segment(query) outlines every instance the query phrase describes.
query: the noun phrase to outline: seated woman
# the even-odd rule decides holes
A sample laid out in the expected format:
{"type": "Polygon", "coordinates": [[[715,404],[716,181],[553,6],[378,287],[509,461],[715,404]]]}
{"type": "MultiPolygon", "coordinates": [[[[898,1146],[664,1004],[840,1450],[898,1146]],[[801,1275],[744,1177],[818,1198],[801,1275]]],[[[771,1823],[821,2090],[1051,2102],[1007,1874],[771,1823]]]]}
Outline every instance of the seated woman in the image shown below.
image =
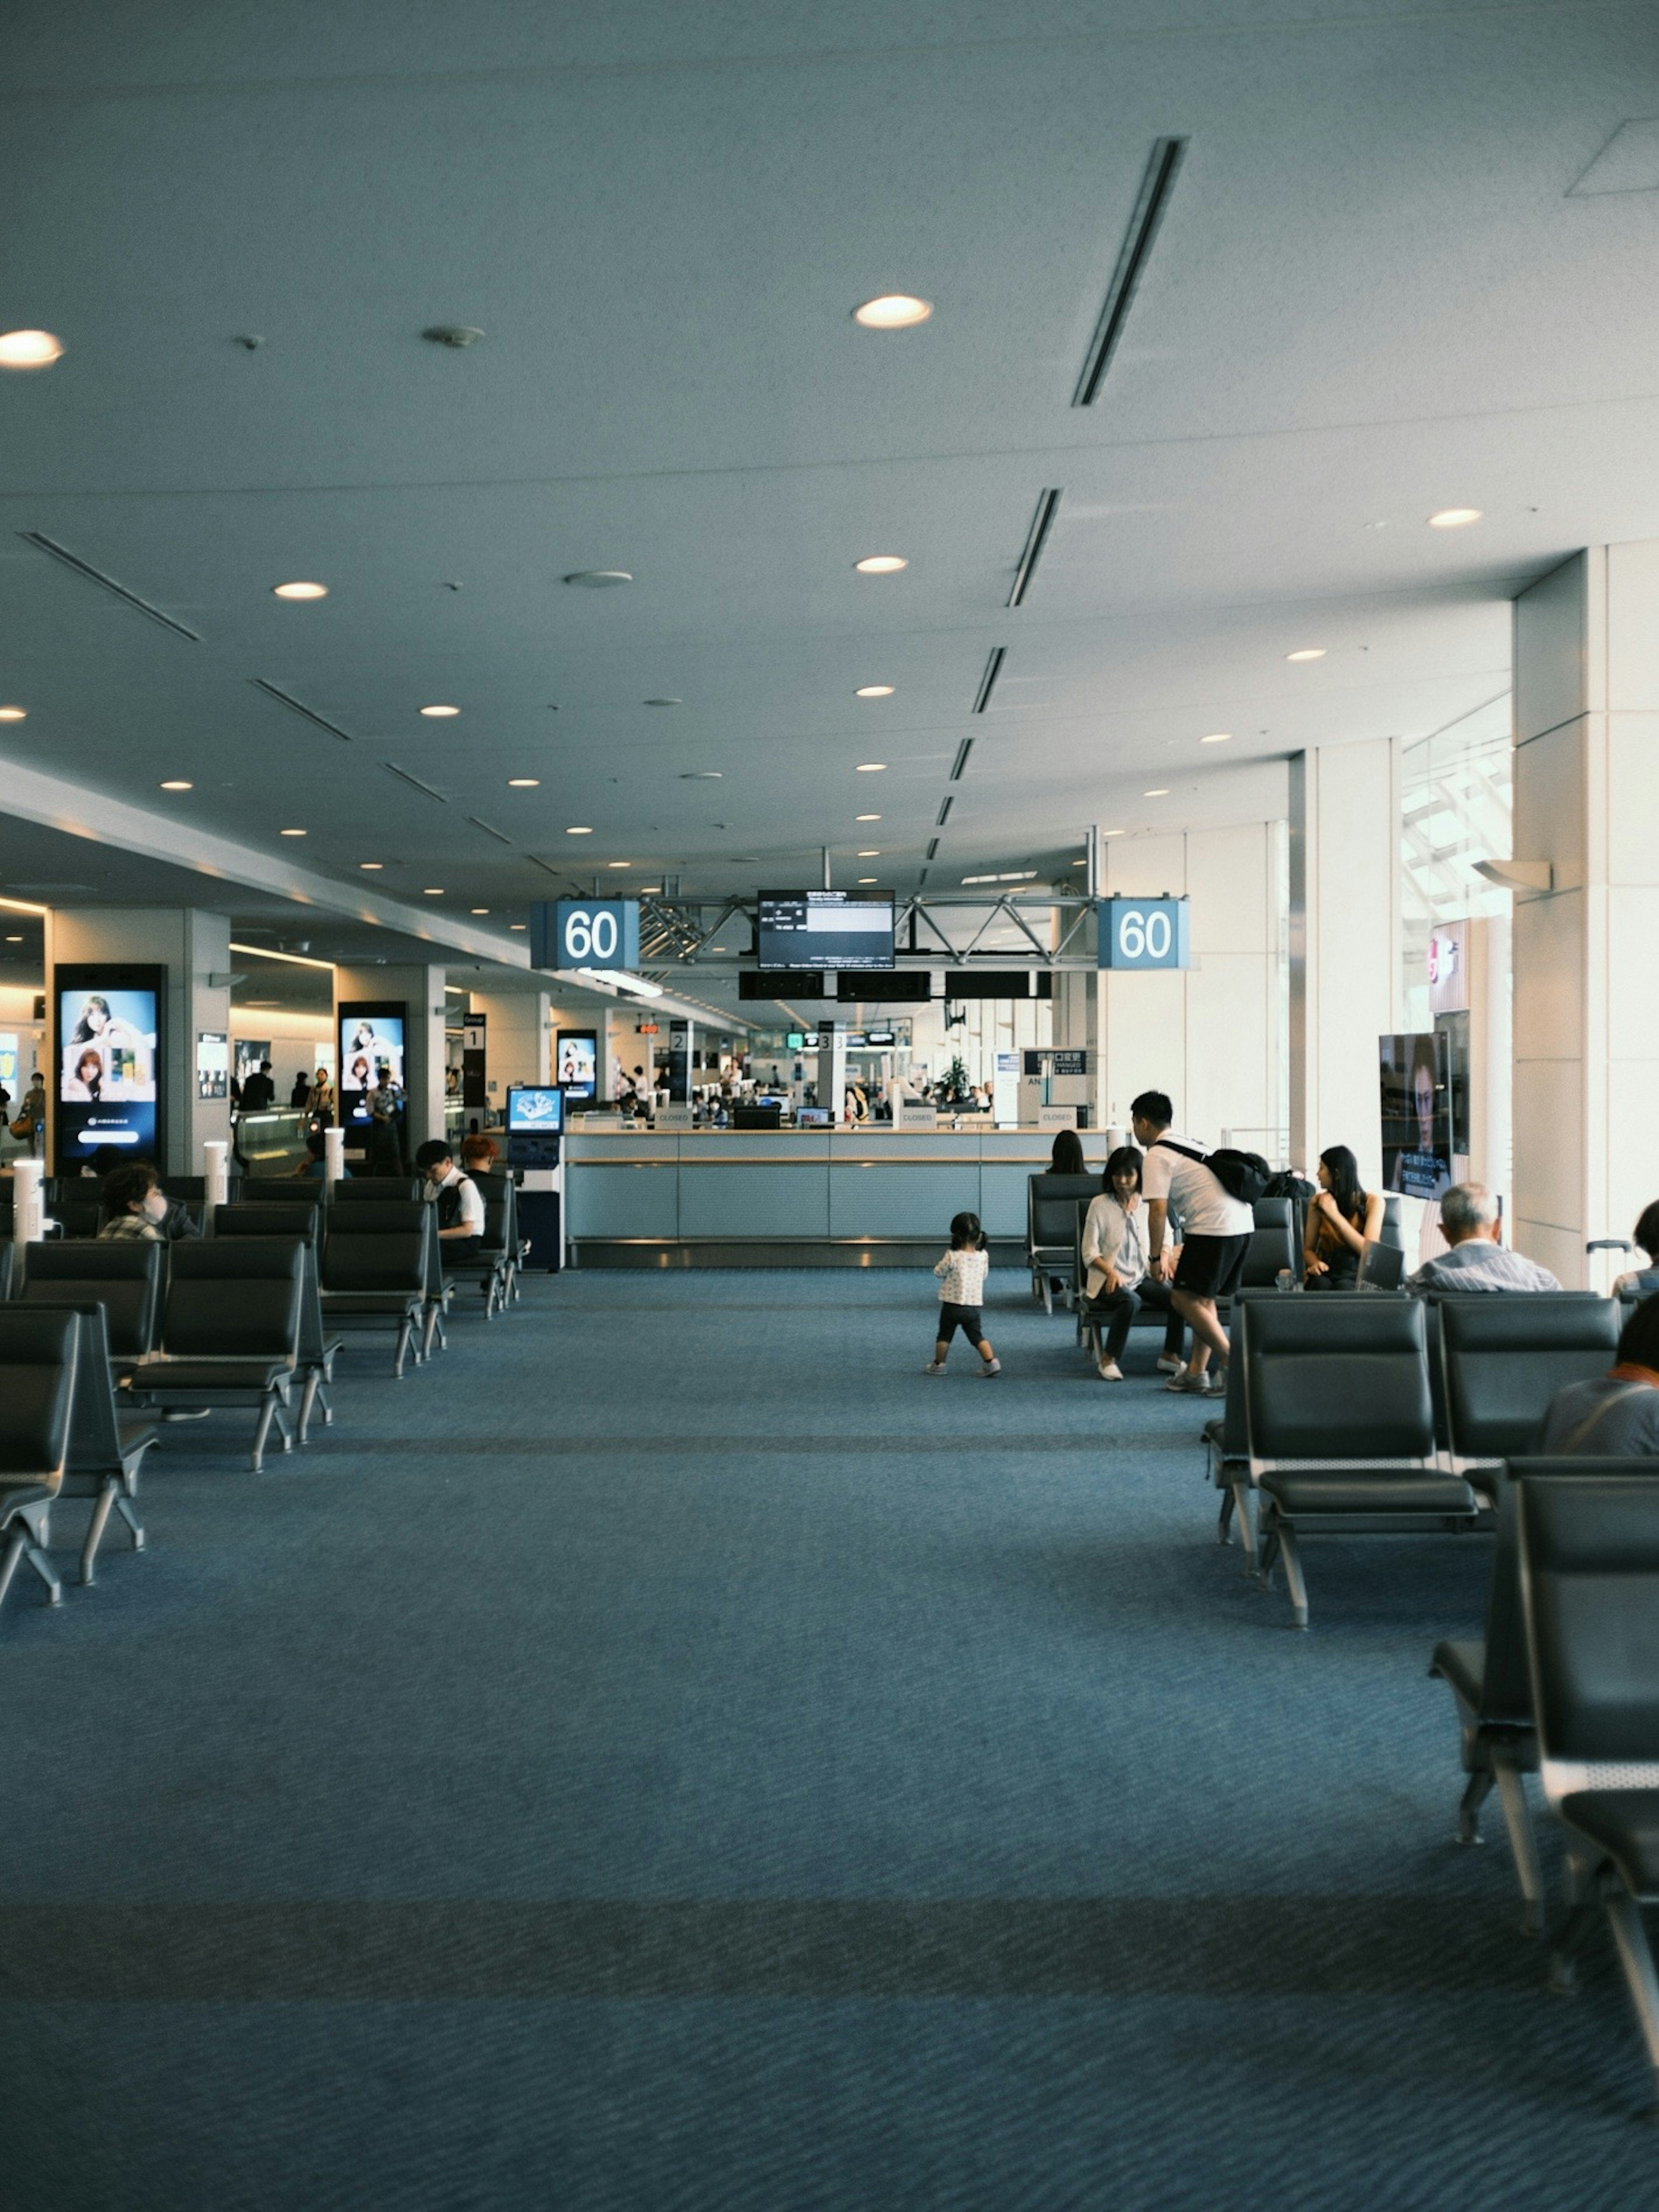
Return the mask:
{"type": "Polygon", "coordinates": [[[493,1139],[481,1133],[464,1137],[460,1148],[461,1169],[465,1176],[491,1175],[500,1171],[499,1149],[493,1139]]]}
{"type": "Polygon", "coordinates": [[[1659,1291],[1659,1200],[1645,1206],[1632,1231],[1632,1243],[1648,1263],[1645,1267],[1621,1274],[1613,1284],[1613,1295],[1616,1297],[1644,1297],[1659,1291]]]}
{"type": "Polygon", "coordinates": [[[1123,1379],[1119,1360],[1136,1316],[1144,1304],[1166,1313],[1165,1348],[1158,1364],[1161,1370],[1172,1359],[1179,1366],[1185,1326],[1170,1304],[1169,1283],[1148,1273],[1140,1186],[1142,1154],[1134,1147],[1123,1146],[1109,1157],[1103,1176],[1103,1194],[1091,1203],[1083,1230],[1082,1255],[1085,1267],[1085,1291],[1091,1316],[1108,1322],[1097,1372],[1105,1382],[1123,1379]]]}
{"type": "Polygon", "coordinates": [[[1382,1194],[1365,1193],[1361,1183],[1355,1154],[1346,1146],[1333,1146],[1321,1153],[1316,1173],[1321,1188],[1309,1207],[1304,1243],[1304,1279],[1308,1290],[1354,1288],[1363,1245],[1377,1238],[1384,1218],[1385,1203],[1382,1194]]]}
{"type": "Polygon", "coordinates": [[[169,1203],[161,1190],[155,1170],[146,1163],[136,1163],[117,1168],[105,1178],[102,1194],[106,1218],[98,1233],[100,1241],[138,1239],[153,1242],[163,1242],[169,1203]]]}
{"type": "Polygon", "coordinates": [[[1616,1362],[1607,1376],[1565,1386],[1552,1400],[1533,1450],[1540,1456],[1659,1456],[1659,1295],[1646,1297],[1625,1325],[1617,1346],[1616,1362]]]}
{"type": "Polygon", "coordinates": [[[1079,1136],[1074,1129],[1060,1129],[1054,1136],[1051,1150],[1051,1160],[1047,1172],[1051,1174],[1083,1176],[1089,1172],[1079,1136]]]}

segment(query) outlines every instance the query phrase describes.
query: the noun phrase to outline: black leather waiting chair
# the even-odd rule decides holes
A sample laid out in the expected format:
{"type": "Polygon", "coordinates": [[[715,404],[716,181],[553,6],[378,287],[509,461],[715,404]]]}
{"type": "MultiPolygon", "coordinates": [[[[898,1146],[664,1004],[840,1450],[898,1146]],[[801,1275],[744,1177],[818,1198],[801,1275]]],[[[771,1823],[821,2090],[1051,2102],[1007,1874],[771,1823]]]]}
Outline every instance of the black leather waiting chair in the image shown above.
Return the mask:
{"type": "Polygon", "coordinates": [[[234,1203],[216,1207],[214,1217],[215,1237],[243,1236],[296,1238],[306,1248],[296,1372],[303,1385],[296,1423],[297,1442],[306,1444],[313,1413],[320,1408],[325,1425],[332,1425],[333,1413],[328,1393],[342,1340],[324,1329],[319,1286],[319,1249],[324,1208],[307,1204],[234,1203]]]}
{"type": "Polygon", "coordinates": [[[104,1218],[101,1178],[91,1177],[46,1178],[43,1186],[44,1211],[49,1222],[55,1224],[63,1239],[79,1241],[95,1239],[104,1218]]]}
{"type": "Polygon", "coordinates": [[[1552,1946],[1551,1985],[1568,1990],[1576,1978],[1575,1954],[1594,1923],[1605,1912],[1646,2047],[1651,2111],[1659,2118],[1659,1984],[1640,1908],[1659,1903],[1659,1468],[1650,1474],[1598,1480],[1527,1474],[1519,1483],[1518,1518],[1520,1576],[1543,1795],[1568,1832],[1568,1912],[1552,1946]]]}
{"type": "Polygon", "coordinates": [[[423,1198],[422,1178],[403,1176],[370,1176],[360,1174],[329,1187],[331,1205],[414,1201],[423,1198]]]}
{"type": "Polygon", "coordinates": [[[1480,1808],[1496,1785],[1523,1902],[1522,1925],[1533,1934],[1543,1926],[1544,1886],[1522,1775],[1537,1770],[1538,1756],[1519,1589],[1516,1481],[1534,1474],[1564,1480],[1610,1480],[1659,1470],[1638,1458],[1513,1458],[1498,1485],[1496,1536],[1483,1638],[1444,1640],[1435,1647],[1429,1674],[1447,1682],[1457,1705],[1462,1767],[1468,1778],[1458,1808],[1457,1840],[1464,1845],[1478,1844],[1480,1808]]]}
{"type": "Polygon", "coordinates": [[[160,1352],[134,1369],[128,1385],[136,1405],[180,1410],[245,1406],[257,1409],[251,1457],[254,1473],[262,1470],[264,1447],[274,1423],[286,1452],[295,1441],[287,1411],[296,1367],[306,1247],[295,1239],[216,1237],[210,1240],[174,1247],[161,1322],[160,1352]]]}
{"type": "Polygon", "coordinates": [[[0,1303],[11,1297],[14,1278],[14,1261],[15,1246],[9,1240],[0,1243],[0,1303]]]}
{"type": "Polygon", "coordinates": [[[33,1305],[77,1307],[91,1301],[104,1306],[106,1317],[109,1357],[118,1371],[149,1356],[154,1346],[168,1253],[162,1243],[143,1238],[75,1243],[40,1243],[27,1246],[21,1299],[33,1305]]]}
{"type": "Polygon", "coordinates": [[[1474,1471],[1530,1451],[1551,1401],[1559,1388],[1605,1375],[1616,1358],[1620,1316],[1613,1301],[1579,1294],[1516,1292],[1443,1297],[1435,1303],[1433,1316],[1451,1463],[1463,1472],[1474,1471]]]}
{"type": "Polygon", "coordinates": [[[329,1188],[320,1177],[244,1176],[240,1180],[238,1203],[320,1206],[326,1202],[329,1188]]]}
{"type": "Polygon", "coordinates": [[[27,1560],[46,1585],[50,1604],[61,1603],[61,1585],[47,1554],[50,1510],[61,1488],[68,1455],[80,1334],[80,1316],[63,1310],[33,1310],[14,1304],[0,1311],[0,1605],[3,1601],[20,1564],[27,1560]]]}
{"type": "Polygon", "coordinates": [[[1355,1276],[1355,1288],[1369,1291],[1393,1291],[1404,1285],[1407,1255],[1401,1246],[1382,1240],[1366,1241],[1363,1246],[1355,1276]]]}
{"type": "Polygon", "coordinates": [[[490,1319],[507,1302],[512,1252],[516,1238],[516,1190],[510,1176],[505,1174],[471,1176],[485,1203],[485,1224],[475,1253],[459,1261],[443,1258],[444,1273],[452,1283],[461,1279],[477,1280],[483,1296],[486,1319],[490,1319]]]}
{"type": "Polygon", "coordinates": [[[1282,1557],[1297,1626],[1308,1626],[1308,1602],[1299,1544],[1304,1535],[1466,1532],[1483,1526],[1480,1503],[1465,1480],[1438,1467],[1430,1392],[1425,1310],[1418,1300],[1332,1296],[1277,1297],[1242,1300],[1239,1315],[1250,1474],[1258,1494],[1259,1572],[1266,1583],[1282,1557]]]}
{"type": "Polygon", "coordinates": [[[1069,1283],[1073,1273],[1078,1213],[1102,1193],[1100,1176],[1045,1174],[1028,1177],[1027,1254],[1034,1297],[1042,1302],[1046,1311],[1053,1312],[1053,1283],[1056,1279],[1069,1283]]]}
{"type": "Polygon", "coordinates": [[[1256,1538],[1253,1521],[1249,1443],[1246,1420],[1243,1348],[1238,1334],[1240,1313],[1245,1304],[1278,1294],[1276,1280],[1273,1288],[1241,1286],[1232,1303],[1233,1356],[1229,1361],[1224,1413],[1206,1424],[1201,1435],[1206,1447],[1206,1474],[1221,1495],[1216,1540],[1224,1547],[1231,1542],[1232,1527],[1236,1519],[1247,1571],[1255,1571],[1257,1562],[1256,1538]]]}
{"type": "Polygon", "coordinates": [[[319,1278],[324,1322],[348,1329],[392,1328],[397,1334],[392,1373],[400,1379],[411,1349],[417,1365],[423,1356],[419,1333],[428,1299],[435,1217],[421,1200],[401,1200],[330,1207],[324,1230],[319,1278]]]}
{"type": "Polygon", "coordinates": [[[96,1556],[112,1510],[118,1510],[131,1534],[134,1551],[144,1549],[145,1535],[136,1510],[139,1473],[145,1453],[157,1438],[154,1424],[131,1417],[118,1406],[109,1358],[106,1310],[101,1304],[89,1303],[77,1309],[81,1327],[68,1455],[59,1496],[91,1498],[94,1507],[80,1553],[79,1577],[83,1586],[94,1583],[96,1556]]]}

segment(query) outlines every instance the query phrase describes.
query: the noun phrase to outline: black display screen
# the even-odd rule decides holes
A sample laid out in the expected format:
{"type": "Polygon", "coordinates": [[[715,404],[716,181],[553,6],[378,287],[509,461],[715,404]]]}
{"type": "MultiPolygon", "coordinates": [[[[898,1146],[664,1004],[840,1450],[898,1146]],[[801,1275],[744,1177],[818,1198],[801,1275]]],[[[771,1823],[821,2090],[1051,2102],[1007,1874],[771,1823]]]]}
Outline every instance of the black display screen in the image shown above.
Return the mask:
{"type": "Polygon", "coordinates": [[[894,965],[894,899],[891,891],[818,890],[758,893],[756,952],[762,970],[891,969],[894,965]]]}

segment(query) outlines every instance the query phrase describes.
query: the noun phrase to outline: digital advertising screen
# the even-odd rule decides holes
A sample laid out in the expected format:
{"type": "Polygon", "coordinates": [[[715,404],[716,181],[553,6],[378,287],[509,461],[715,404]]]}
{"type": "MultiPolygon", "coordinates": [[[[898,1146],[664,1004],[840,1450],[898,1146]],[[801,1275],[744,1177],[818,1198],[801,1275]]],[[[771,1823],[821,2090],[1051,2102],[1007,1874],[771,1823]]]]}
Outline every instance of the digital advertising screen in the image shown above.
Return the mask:
{"type": "Polygon", "coordinates": [[[762,970],[802,971],[890,969],[894,967],[894,899],[891,890],[822,890],[762,891],[757,895],[757,957],[762,970]]]}
{"type": "Polygon", "coordinates": [[[1435,1031],[1384,1036],[1379,1039],[1380,1107],[1384,1189],[1425,1200],[1436,1199],[1452,1182],[1452,1121],[1446,1038],[1435,1031]]]}
{"type": "Polygon", "coordinates": [[[382,1069],[389,1072],[392,1088],[402,1093],[405,1088],[406,1005],[399,1002],[382,1004],[354,1003],[342,1006],[339,1013],[340,1057],[337,1089],[341,1127],[362,1129],[369,1122],[368,1094],[378,1087],[382,1069]]]}
{"type": "Polygon", "coordinates": [[[228,1098],[229,1066],[228,1042],[227,1033],[198,1032],[196,1063],[198,1100],[207,1101],[228,1098]]]}
{"type": "Polygon", "coordinates": [[[507,1103],[507,1128],[509,1135],[543,1135],[562,1132],[563,1122],[563,1094],[557,1086],[509,1087],[507,1103]]]}
{"type": "Polygon", "coordinates": [[[591,1101],[597,1097],[598,1041],[596,1030],[574,1031],[559,1030],[556,1037],[556,1069],[558,1085],[572,1100],[591,1101]]]}
{"type": "Polygon", "coordinates": [[[58,968],[55,1005],[58,1151],[60,1172],[72,1174],[106,1147],[111,1156],[161,1162],[160,1032],[164,975],[161,969],[58,968]]]}

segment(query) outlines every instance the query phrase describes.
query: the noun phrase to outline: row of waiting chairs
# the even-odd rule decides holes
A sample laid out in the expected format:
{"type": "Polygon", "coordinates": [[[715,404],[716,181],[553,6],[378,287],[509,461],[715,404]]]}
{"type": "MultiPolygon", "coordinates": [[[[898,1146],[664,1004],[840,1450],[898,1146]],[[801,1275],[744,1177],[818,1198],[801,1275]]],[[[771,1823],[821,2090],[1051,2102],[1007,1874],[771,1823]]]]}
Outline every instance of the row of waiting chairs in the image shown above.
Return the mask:
{"type": "Polygon", "coordinates": [[[363,1189],[345,1204],[325,1206],[283,1185],[282,1204],[246,1200],[214,1208],[208,1237],[170,1244],[147,1239],[41,1242],[24,1248],[21,1279],[14,1280],[17,1248],[0,1245],[0,1599],[25,1560],[41,1574],[54,1603],[61,1592],[46,1553],[44,1530],[53,1498],[88,1493],[96,1501],[80,1562],[82,1582],[94,1580],[97,1550],[112,1512],[118,1508],[139,1549],[144,1536],[135,1510],[139,1468],[161,1419],[216,1408],[250,1407],[255,1413],[250,1464],[259,1472],[273,1428],[285,1452],[307,1441],[314,1411],[332,1420],[329,1389],[344,1330],[386,1329],[395,1335],[394,1376],[446,1340],[445,1322],[457,1274],[478,1279],[490,1318],[516,1290],[509,1264],[518,1240],[512,1186],[505,1178],[495,1238],[455,1270],[445,1271],[434,1209],[408,1188],[396,1199],[363,1189]]]}

